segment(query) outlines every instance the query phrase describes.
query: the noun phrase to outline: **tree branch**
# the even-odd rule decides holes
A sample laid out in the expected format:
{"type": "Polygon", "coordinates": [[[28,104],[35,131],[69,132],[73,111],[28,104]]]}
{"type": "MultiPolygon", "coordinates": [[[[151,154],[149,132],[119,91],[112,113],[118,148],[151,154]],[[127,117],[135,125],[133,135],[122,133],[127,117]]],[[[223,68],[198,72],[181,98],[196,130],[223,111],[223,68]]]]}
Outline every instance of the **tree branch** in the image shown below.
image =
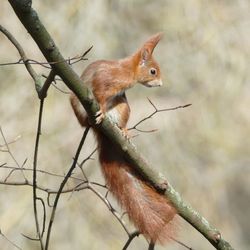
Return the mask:
{"type": "Polygon", "coordinates": [[[22,250],[21,248],[9,239],[2,233],[1,228],[0,231],[0,236],[1,236],[10,243],[13,247],[17,249],[22,250]]]}
{"type": "MultiPolygon", "coordinates": [[[[184,202],[180,196],[166,180],[161,174],[152,169],[149,165],[140,155],[136,148],[125,139],[119,129],[112,124],[108,118],[105,118],[103,122],[95,128],[99,129],[103,133],[122,151],[127,160],[131,163],[141,176],[159,191],[168,197],[176,208],[180,216],[181,216],[206,237],[210,241],[212,245],[221,250],[229,249],[233,249],[227,241],[223,240],[219,231],[209,224],[206,219],[199,214],[189,205],[184,202]]],[[[75,72],[71,69],[60,53],[54,42],[40,20],[36,12],[31,8],[32,0],[8,0],[18,17],[37,44],[48,62],[53,61],[58,63],[51,65],[51,66],[62,79],[65,83],[76,95],[86,110],[92,122],[94,121],[94,115],[98,110],[98,105],[94,100],[92,93],[82,84],[82,82],[75,72]]]]}
{"type": "Polygon", "coordinates": [[[18,51],[21,57],[21,62],[22,60],[26,68],[30,75],[33,79],[34,80],[37,92],[39,92],[40,89],[42,85],[42,80],[41,76],[37,75],[35,71],[30,64],[26,55],[22,47],[12,34],[6,29],[2,26],[0,24],[0,30],[10,41],[16,48],[18,51]]]}
{"type": "Polygon", "coordinates": [[[37,201],[42,199],[39,197],[37,197],[37,170],[38,154],[39,144],[41,132],[42,119],[43,109],[44,99],[41,99],[40,102],[40,106],[39,110],[38,121],[36,137],[34,154],[33,161],[33,181],[32,185],[33,189],[33,207],[35,220],[37,235],[40,243],[41,249],[42,250],[44,249],[44,247],[42,239],[42,234],[40,230],[37,208],[37,201]]]}
{"type": "Polygon", "coordinates": [[[51,232],[53,223],[54,221],[57,205],[62,192],[65,185],[71,175],[77,164],[77,161],[81,151],[83,145],[87,136],[89,129],[89,127],[87,127],[84,132],[81,140],[78,147],[76,152],[75,157],[71,166],[64,179],[63,180],[57,193],[55,199],[49,223],[47,233],[45,246],[45,250],[48,250],[50,239],[51,232]]]}
{"type": "Polygon", "coordinates": [[[138,129],[138,126],[147,120],[151,118],[158,113],[162,112],[171,111],[179,109],[182,109],[190,106],[193,104],[188,104],[175,107],[171,108],[158,109],[154,103],[148,98],[148,100],[154,109],[154,111],[146,117],[145,117],[135,124],[133,127],[127,129],[129,130],[133,130],[133,129],[138,131],[141,132],[147,133],[156,131],[158,129],[144,130],[138,129]]]}
{"type": "Polygon", "coordinates": [[[129,238],[122,249],[122,250],[126,250],[134,238],[139,236],[140,234],[140,232],[138,231],[136,231],[134,232],[129,235],[129,238]]]}
{"type": "MultiPolygon", "coordinates": [[[[20,165],[12,153],[9,147],[9,144],[14,142],[15,140],[16,142],[16,138],[14,141],[8,142],[7,141],[4,134],[2,129],[0,125],[0,133],[4,141],[4,144],[2,145],[0,145],[1,147],[3,146],[7,147],[6,148],[5,152],[9,153],[10,156],[15,163],[21,171],[22,174],[25,180],[26,180],[26,177],[22,169],[24,164],[20,165]]],[[[8,179],[8,176],[5,178],[8,179]]]]}

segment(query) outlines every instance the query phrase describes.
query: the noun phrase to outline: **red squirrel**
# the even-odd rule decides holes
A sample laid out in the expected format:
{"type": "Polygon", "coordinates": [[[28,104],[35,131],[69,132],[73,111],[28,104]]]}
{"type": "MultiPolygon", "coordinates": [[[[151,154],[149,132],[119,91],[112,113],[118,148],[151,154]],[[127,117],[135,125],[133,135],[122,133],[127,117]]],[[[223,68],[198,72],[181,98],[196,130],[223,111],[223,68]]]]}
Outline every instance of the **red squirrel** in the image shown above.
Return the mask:
{"type": "MultiPolygon", "coordinates": [[[[102,171],[109,189],[121,206],[127,213],[129,218],[134,224],[139,231],[143,235],[154,244],[158,242],[162,244],[168,239],[171,238],[170,233],[171,222],[176,214],[176,210],[167,199],[166,197],[160,194],[152,187],[147,183],[143,179],[124,158],[108,138],[100,132],[94,129],[98,143],[99,153],[99,160],[101,165],[102,171]]],[[[120,60],[99,60],[92,63],[85,69],[81,76],[83,81],[92,91],[96,99],[100,106],[100,110],[96,113],[96,123],[100,123],[105,115],[109,116],[122,130],[126,131],[126,126],[130,114],[130,110],[125,91],[138,83],[148,87],[154,87],[162,85],[160,70],[159,66],[152,56],[154,49],[162,37],[162,33],[158,33],[149,38],[137,52],[132,55],[120,60]]],[[[72,107],[79,122],[83,127],[88,125],[88,117],[86,112],[74,94],[72,94],[70,99],[72,107]]]]}

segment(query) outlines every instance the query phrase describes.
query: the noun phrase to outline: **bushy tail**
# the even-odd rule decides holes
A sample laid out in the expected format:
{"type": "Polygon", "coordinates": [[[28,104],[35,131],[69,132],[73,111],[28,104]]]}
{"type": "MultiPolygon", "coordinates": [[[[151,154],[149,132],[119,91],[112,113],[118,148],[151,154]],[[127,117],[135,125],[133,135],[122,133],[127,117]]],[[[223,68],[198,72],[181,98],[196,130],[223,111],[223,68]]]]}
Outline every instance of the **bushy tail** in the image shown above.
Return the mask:
{"type": "Polygon", "coordinates": [[[172,236],[172,221],[176,213],[176,211],[167,199],[162,195],[158,193],[151,187],[142,181],[140,177],[136,175],[134,171],[111,143],[108,139],[102,136],[98,136],[99,146],[100,148],[99,155],[103,173],[110,190],[122,207],[128,214],[130,220],[134,223],[137,228],[145,237],[153,242],[157,241],[162,244],[172,236]]]}

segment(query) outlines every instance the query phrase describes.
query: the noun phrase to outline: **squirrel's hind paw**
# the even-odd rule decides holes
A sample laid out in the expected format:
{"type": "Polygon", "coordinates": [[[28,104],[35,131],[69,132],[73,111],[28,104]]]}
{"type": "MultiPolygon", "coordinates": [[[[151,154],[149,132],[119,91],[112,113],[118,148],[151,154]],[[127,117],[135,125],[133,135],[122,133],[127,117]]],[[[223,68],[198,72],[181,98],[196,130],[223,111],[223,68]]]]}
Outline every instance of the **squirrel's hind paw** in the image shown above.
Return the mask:
{"type": "Polygon", "coordinates": [[[122,134],[129,142],[131,138],[131,135],[129,133],[127,128],[121,128],[122,134]]]}

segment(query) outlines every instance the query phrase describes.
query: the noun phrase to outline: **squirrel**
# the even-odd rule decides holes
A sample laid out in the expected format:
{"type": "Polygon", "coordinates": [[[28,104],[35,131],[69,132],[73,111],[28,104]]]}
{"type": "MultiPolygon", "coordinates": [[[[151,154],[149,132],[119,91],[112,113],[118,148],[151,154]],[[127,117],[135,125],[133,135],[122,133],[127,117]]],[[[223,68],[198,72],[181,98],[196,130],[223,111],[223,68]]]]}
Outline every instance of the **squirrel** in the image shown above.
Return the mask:
{"type": "MultiPolygon", "coordinates": [[[[164,244],[167,240],[171,239],[172,225],[172,220],[177,213],[175,208],[167,198],[159,193],[142,178],[126,160],[121,153],[105,135],[93,128],[98,143],[99,159],[102,171],[108,187],[110,191],[124,210],[127,212],[129,218],[142,235],[153,244],[157,243],[164,244]]],[[[159,65],[152,56],[154,49],[162,37],[162,33],[157,33],[148,39],[138,51],[132,55],[120,60],[99,60],[92,63],[83,71],[81,78],[86,85],[91,89],[97,102],[99,103],[100,109],[96,114],[96,124],[100,123],[107,114],[116,124],[127,136],[126,126],[130,114],[130,110],[125,91],[138,83],[148,87],[162,86],[161,74],[159,65]]],[[[88,116],[86,112],[75,95],[72,93],[70,99],[73,110],[80,124],[84,127],[89,126],[88,116]]]]}

